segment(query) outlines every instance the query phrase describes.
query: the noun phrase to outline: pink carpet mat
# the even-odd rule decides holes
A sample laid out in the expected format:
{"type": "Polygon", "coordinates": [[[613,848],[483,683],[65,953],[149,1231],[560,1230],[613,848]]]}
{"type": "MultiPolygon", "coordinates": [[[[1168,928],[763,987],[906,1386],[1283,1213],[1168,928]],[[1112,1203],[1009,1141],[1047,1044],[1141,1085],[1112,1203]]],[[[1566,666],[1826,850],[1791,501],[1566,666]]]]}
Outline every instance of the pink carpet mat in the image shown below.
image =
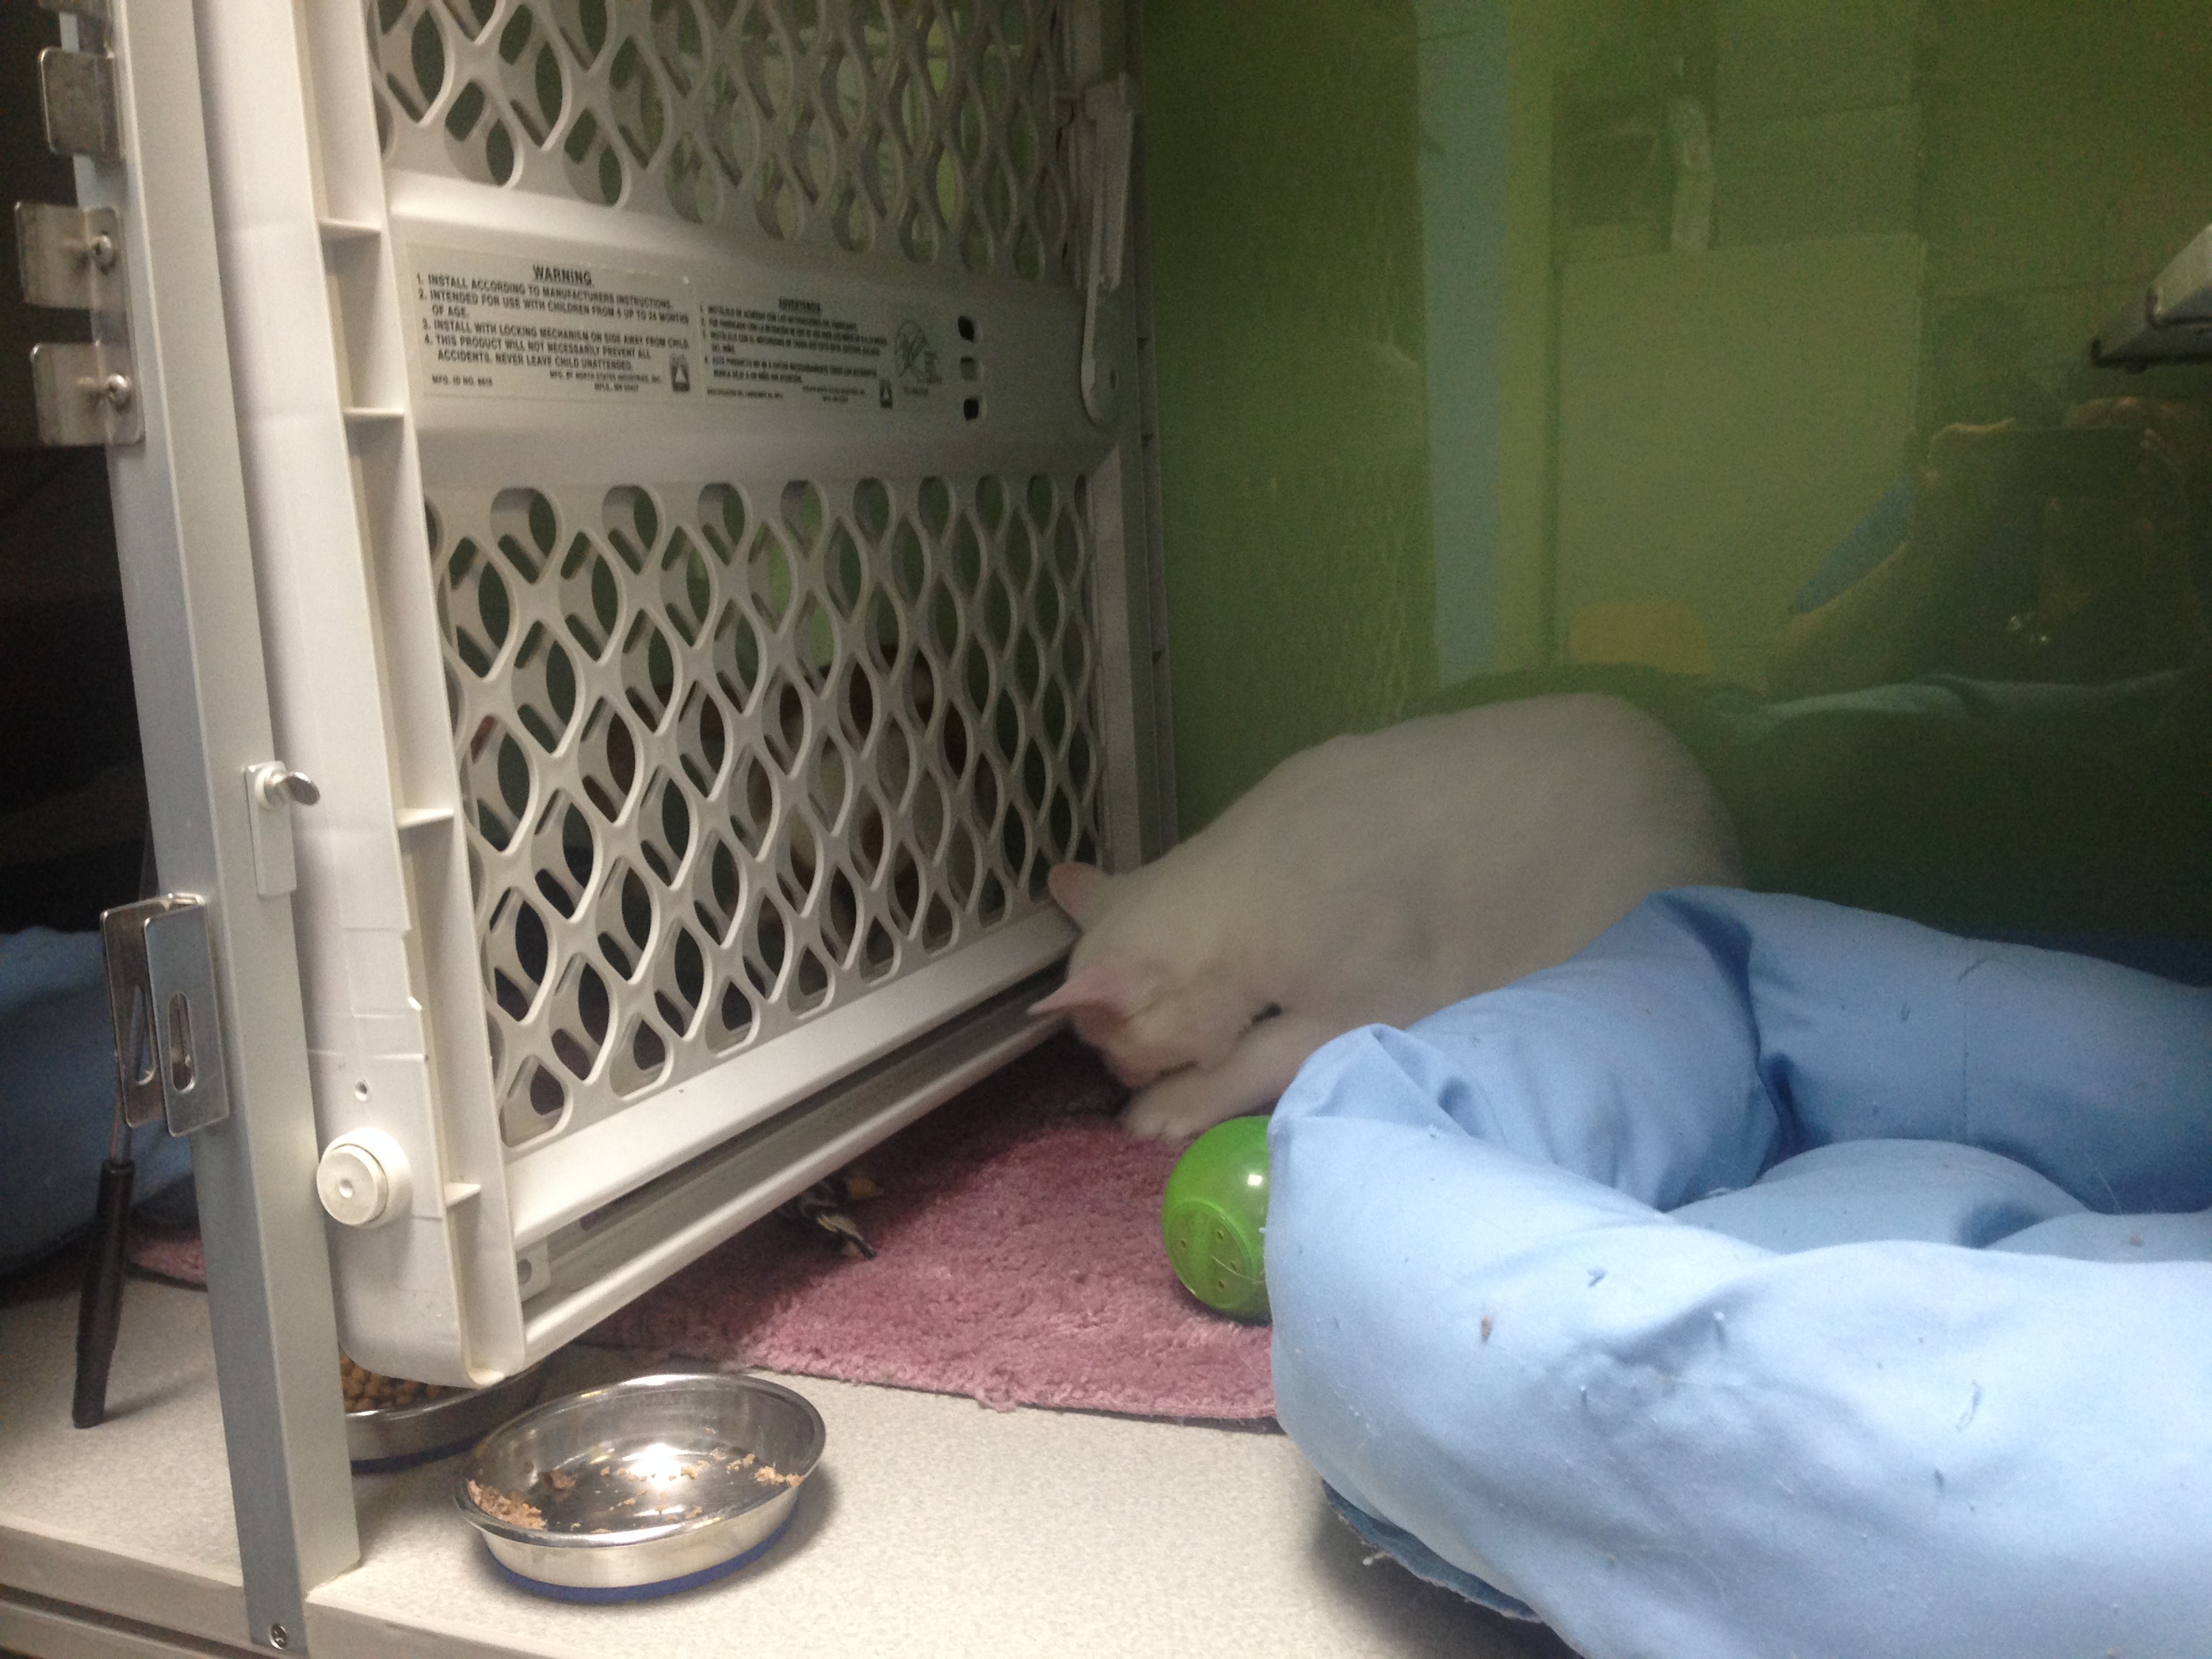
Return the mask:
{"type": "MultiPolygon", "coordinates": [[[[731,1240],[601,1324],[585,1340],[671,1357],[972,1396],[994,1408],[1042,1405],[1170,1418],[1255,1420],[1273,1413],[1267,1328],[1240,1325],[1205,1310],[1177,1283],[1159,1241],[1158,1196],[1180,1149],[1127,1137],[1112,1118],[1123,1093],[1081,1046],[1060,1037],[1010,1066],[873,1150],[859,1164],[884,1190],[850,1211],[879,1253],[874,1261],[845,1261],[824,1237],[771,1217],[731,1240]]],[[[133,1250],[137,1265],[171,1278],[199,1279],[197,1238],[147,1237],[133,1250]]]]}
{"type": "Polygon", "coordinates": [[[156,1277],[193,1286],[204,1287],[205,1270],[199,1235],[196,1228],[156,1227],[135,1220],[131,1230],[128,1260],[131,1267],[156,1277]]]}

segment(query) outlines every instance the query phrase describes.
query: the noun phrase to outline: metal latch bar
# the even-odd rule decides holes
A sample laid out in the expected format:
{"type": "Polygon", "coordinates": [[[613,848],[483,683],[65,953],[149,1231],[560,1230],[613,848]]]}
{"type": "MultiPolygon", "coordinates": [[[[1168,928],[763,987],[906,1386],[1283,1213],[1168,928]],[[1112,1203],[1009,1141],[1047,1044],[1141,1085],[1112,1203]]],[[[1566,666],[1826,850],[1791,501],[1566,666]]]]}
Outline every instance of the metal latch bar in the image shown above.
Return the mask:
{"type": "Polygon", "coordinates": [[[119,1091],[125,1121],[134,1127],[163,1118],[172,1136],[184,1136],[227,1119],[231,1115],[205,905],[197,896],[167,895],[103,912],[101,929],[119,1091]]]}

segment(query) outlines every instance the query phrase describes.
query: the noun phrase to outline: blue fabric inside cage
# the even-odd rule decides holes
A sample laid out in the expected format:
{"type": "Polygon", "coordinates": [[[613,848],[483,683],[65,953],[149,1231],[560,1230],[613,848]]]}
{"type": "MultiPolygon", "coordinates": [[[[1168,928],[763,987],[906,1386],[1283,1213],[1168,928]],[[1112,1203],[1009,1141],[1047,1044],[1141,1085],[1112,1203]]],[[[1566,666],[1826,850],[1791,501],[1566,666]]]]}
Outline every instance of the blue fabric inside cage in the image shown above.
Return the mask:
{"type": "Polygon", "coordinates": [[[1584,1655],[1723,1659],[1783,1654],[2203,1655],[2212,1625],[2212,993],[2075,955],[1959,937],[1814,901],[1711,889],[1656,895],[1577,959],[1397,1031],[1374,1027],[1344,1036],[1312,1058],[1275,1113],[1267,1255],[1279,1416],[1361,1529],[1430,1578],[1550,1623],[1584,1655]]]}
{"type": "MultiPolygon", "coordinates": [[[[0,936],[0,1274],[27,1264],[57,1249],[92,1224],[102,1162],[109,1152],[117,1085],[100,935],[35,928],[0,936]]],[[[136,1163],[135,1193],[143,1201],[189,1212],[190,1146],[155,1123],[131,1133],[131,1146],[136,1163]]]]}

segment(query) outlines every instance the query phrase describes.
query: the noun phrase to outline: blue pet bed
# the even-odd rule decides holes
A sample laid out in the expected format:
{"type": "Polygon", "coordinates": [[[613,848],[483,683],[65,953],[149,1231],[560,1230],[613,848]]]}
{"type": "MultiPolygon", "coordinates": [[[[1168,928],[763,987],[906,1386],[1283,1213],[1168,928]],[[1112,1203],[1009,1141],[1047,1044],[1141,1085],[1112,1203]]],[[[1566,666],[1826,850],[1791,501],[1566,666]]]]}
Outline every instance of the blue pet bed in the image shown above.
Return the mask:
{"type": "Polygon", "coordinates": [[[1279,1415],[1353,1524],[1424,1576],[1506,1611],[1543,1619],[1590,1659],[1722,1659],[1923,1654],[1955,1659],[2212,1655],[2212,994],[2079,956],[1955,938],[1893,919],[1794,897],[1687,889],[1656,896],[1574,961],[1399,1030],[1370,1027],[1321,1049],[1275,1112],[1267,1258],[1279,1415]]]}

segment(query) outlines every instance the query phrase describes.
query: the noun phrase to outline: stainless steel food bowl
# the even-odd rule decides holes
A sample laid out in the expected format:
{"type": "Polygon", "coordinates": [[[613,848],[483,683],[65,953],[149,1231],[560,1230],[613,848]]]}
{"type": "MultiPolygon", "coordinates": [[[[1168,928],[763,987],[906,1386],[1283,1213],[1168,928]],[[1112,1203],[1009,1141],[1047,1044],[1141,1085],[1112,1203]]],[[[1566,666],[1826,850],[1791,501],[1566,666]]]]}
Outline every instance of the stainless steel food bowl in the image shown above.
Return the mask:
{"type": "Polygon", "coordinates": [[[793,1512],[799,1483],[815,1468],[825,1442],[823,1419],[809,1401],[785,1387],[751,1376],[676,1374],[640,1378],[550,1401],[491,1432],[471,1454],[456,1476],[455,1498],[462,1514],[480,1530],[496,1564],[528,1589],[571,1601],[616,1601],[668,1594],[708,1582],[755,1559],[776,1540],[793,1512]]]}
{"type": "Polygon", "coordinates": [[[461,1451],[536,1401],[542,1379],[540,1369],[533,1365],[484,1389],[454,1393],[404,1407],[346,1413],[345,1417],[349,1458],[355,1473],[376,1473],[406,1468],[461,1451]]]}

